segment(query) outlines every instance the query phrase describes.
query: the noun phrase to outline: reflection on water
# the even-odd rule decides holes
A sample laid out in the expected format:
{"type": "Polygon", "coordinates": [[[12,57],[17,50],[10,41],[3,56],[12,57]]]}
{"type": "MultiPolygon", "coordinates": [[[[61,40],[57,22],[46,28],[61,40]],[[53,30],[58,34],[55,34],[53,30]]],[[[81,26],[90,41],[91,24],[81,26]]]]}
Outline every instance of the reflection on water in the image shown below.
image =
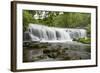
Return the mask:
{"type": "Polygon", "coordinates": [[[60,43],[54,43],[56,42],[51,43],[43,42],[45,43],[41,42],[43,43],[36,42],[30,43],[24,43],[23,48],[23,62],[32,62],[47,61],[53,61],[68,60],[79,60],[90,59],[91,57],[91,48],[89,44],[84,44],[76,42],[70,41],[71,42],[62,43],[58,42],[60,43]]]}

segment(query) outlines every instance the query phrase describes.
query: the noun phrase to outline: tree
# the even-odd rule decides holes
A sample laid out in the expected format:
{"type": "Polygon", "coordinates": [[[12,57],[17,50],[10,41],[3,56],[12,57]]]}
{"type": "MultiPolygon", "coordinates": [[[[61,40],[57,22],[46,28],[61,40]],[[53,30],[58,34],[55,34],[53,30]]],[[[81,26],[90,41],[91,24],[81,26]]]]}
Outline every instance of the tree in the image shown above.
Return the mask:
{"type": "Polygon", "coordinates": [[[23,27],[24,29],[22,30],[26,31],[29,23],[34,23],[35,21],[36,20],[32,17],[32,13],[31,15],[28,11],[24,10],[23,13],[23,27]]]}
{"type": "Polygon", "coordinates": [[[63,27],[69,28],[73,28],[77,27],[75,28],[79,27],[82,28],[80,27],[84,27],[88,25],[89,23],[90,25],[90,17],[91,19],[90,14],[86,13],[82,13],[68,12],[64,12],[64,14],[59,15],[55,17],[54,16],[53,22],[54,26],[63,27]]]}
{"type": "Polygon", "coordinates": [[[29,23],[38,24],[40,24],[48,26],[56,27],[71,28],[82,28],[89,27],[87,28],[86,29],[88,32],[89,34],[91,30],[90,31],[91,21],[91,14],[90,13],[86,13],[74,12],[60,12],[48,11],[34,10],[24,10],[23,13],[23,19],[24,31],[26,31],[29,23]]]}

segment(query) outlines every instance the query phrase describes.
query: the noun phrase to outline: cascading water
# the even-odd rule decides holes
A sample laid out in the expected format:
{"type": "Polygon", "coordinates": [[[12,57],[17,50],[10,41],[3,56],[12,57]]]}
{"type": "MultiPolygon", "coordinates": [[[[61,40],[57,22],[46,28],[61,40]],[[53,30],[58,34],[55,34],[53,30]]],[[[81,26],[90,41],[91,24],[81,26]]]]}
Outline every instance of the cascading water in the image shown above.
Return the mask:
{"type": "Polygon", "coordinates": [[[84,29],[74,29],[64,28],[50,27],[44,25],[34,24],[29,24],[28,31],[24,32],[24,40],[38,41],[43,42],[47,42],[52,41],[53,43],[53,41],[57,42],[60,41],[58,42],[65,41],[72,41],[73,39],[84,38],[86,37],[86,30],[84,29]]]}

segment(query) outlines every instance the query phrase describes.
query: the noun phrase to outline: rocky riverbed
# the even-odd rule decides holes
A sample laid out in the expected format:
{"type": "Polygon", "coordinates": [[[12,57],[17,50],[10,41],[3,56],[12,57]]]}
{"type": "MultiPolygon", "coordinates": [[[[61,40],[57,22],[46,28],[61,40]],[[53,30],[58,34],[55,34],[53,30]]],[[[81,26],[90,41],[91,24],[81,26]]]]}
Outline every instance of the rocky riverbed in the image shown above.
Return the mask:
{"type": "Polygon", "coordinates": [[[91,59],[91,48],[89,44],[84,44],[76,42],[72,42],[60,43],[54,43],[56,42],[51,43],[43,42],[45,43],[35,42],[25,42],[23,45],[23,62],[32,62],[47,61],[54,61],[69,60],[78,60],[91,59]]]}

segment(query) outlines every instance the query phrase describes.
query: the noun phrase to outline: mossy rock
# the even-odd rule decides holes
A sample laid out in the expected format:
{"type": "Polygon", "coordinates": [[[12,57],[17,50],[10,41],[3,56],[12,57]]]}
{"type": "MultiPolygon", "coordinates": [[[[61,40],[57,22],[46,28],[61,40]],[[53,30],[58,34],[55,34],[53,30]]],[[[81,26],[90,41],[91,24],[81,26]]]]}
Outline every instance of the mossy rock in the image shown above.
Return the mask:
{"type": "Polygon", "coordinates": [[[50,53],[50,50],[48,49],[46,49],[42,51],[44,52],[42,53],[46,54],[50,53]]]}
{"type": "Polygon", "coordinates": [[[65,48],[63,49],[68,50],[70,48],[65,48]]]}
{"type": "Polygon", "coordinates": [[[48,56],[50,58],[56,58],[58,55],[58,53],[54,52],[56,53],[49,53],[48,56]]]}
{"type": "Polygon", "coordinates": [[[90,53],[91,51],[91,47],[89,46],[88,45],[85,49],[85,51],[90,53]]]}
{"type": "Polygon", "coordinates": [[[66,50],[65,49],[61,49],[59,50],[58,51],[59,54],[64,54],[66,50]]]}
{"type": "Polygon", "coordinates": [[[91,38],[80,38],[78,39],[73,39],[73,41],[82,42],[80,43],[89,44],[91,43],[91,38]]]}
{"type": "Polygon", "coordinates": [[[71,57],[67,56],[62,59],[64,60],[71,60],[71,57]]]}

